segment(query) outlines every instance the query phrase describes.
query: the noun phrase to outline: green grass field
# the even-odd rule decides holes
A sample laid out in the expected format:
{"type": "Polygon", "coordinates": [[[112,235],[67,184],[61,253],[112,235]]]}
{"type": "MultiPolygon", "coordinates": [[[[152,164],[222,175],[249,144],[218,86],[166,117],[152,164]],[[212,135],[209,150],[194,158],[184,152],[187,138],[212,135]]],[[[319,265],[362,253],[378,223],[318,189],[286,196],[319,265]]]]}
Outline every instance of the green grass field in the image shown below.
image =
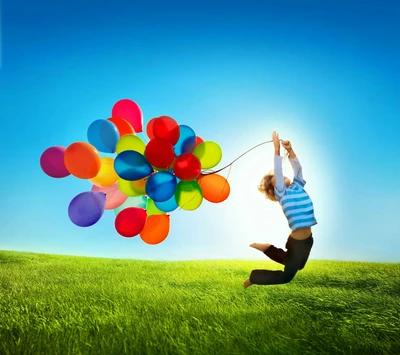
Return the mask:
{"type": "Polygon", "coordinates": [[[0,251],[0,354],[172,354],[206,355],[211,354],[364,354],[400,354],[400,264],[322,261],[309,261],[304,270],[300,271],[291,283],[284,285],[243,287],[243,282],[254,268],[282,269],[272,261],[255,260],[162,262],[75,257],[0,251]]]}

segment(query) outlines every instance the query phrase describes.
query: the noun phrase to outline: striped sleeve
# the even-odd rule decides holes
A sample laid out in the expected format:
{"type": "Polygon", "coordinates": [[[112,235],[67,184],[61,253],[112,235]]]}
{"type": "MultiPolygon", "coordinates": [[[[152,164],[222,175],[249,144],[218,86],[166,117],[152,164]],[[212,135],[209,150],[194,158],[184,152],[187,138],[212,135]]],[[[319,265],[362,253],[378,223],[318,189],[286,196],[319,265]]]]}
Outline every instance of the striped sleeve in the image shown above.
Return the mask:
{"type": "Polygon", "coordinates": [[[293,182],[297,185],[301,187],[304,187],[306,183],[306,182],[303,178],[302,171],[302,167],[297,157],[296,157],[293,159],[289,158],[289,160],[292,166],[294,174],[294,177],[293,182]]]}
{"type": "Polygon", "coordinates": [[[279,155],[275,154],[274,159],[274,171],[275,181],[274,192],[275,196],[279,199],[284,195],[286,186],[285,186],[283,173],[282,168],[282,157],[279,155]]]}

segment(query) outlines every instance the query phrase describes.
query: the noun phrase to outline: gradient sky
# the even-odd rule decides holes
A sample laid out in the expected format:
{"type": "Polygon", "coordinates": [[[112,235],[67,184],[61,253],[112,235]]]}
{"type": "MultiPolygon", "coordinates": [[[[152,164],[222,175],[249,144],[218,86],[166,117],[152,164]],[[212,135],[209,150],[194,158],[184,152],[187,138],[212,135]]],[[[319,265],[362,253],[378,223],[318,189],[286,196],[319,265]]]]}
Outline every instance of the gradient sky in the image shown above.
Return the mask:
{"type": "Polygon", "coordinates": [[[377,261],[400,262],[399,204],[400,144],[399,136],[400,88],[400,5],[398,1],[236,1],[150,1],[19,0],[2,2],[0,88],[1,128],[0,132],[1,180],[0,249],[76,255],[161,260],[206,259],[255,259],[264,257],[248,246],[252,241],[267,242],[283,247],[290,230],[279,205],[265,199],[256,189],[262,175],[272,169],[273,146],[269,144],[256,149],[235,163],[230,171],[231,196],[221,204],[205,202],[195,211],[171,211],[171,230],[167,239],[158,246],[145,245],[140,238],[124,239],[114,231],[114,212],[109,210],[95,226],[80,229],[69,220],[67,210],[72,197],[91,188],[90,182],[70,176],[64,179],[53,179],[43,173],[39,164],[40,154],[49,147],[87,140],[87,128],[94,120],[110,118],[113,103],[128,97],[142,106],[145,124],[154,116],[168,115],[191,127],[204,139],[216,141],[223,149],[222,167],[253,146],[270,139],[272,130],[278,130],[282,139],[290,139],[303,167],[306,189],[313,200],[318,225],[313,228],[315,242],[310,259],[377,261]]]}

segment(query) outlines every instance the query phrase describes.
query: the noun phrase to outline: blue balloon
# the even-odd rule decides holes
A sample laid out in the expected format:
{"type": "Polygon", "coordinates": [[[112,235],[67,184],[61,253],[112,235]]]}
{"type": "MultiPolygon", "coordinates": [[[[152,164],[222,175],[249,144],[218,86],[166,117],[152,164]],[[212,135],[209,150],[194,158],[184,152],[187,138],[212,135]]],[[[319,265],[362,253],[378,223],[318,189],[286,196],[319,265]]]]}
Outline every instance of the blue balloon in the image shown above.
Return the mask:
{"type": "Polygon", "coordinates": [[[92,225],[98,222],[102,216],[104,212],[106,200],[106,194],[102,192],[91,192],[84,192],[80,194],[73,198],[69,205],[68,210],[69,217],[72,222],[76,225],[82,227],[87,227],[92,225]]]}
{"type": "Polygon", "coordinates": [[[107,153],[114,153],[116,149],[116,145],[119,139],[119,132],[115,124],[107,120],[100,119],[93,122],[89,127],[87,133],[88,141],[99,151],[107,153]]]}
{"type": "Polygon", "coordinates": [[[184,153],[192,153],[195,147],[196,143],[196,135],[192,128],[186,125],[181,125],[179,126],[180,130],[180,134],[178,142],[175,144],[174,149],[175,155],[178,156],[184,153]]]}
{"type": "Polygon", "coordinates": [[[150,176],[146,183],[145,189],[148,196],[156,202],[161,202],[169,200],[174,194],[176,189],[177,184],[176,177],[172,173],[165,171],[161,171],[163,172],[158,172],[150,176]]]}
{"type": "Polygon", "coordinates": [[[130,150],[126,150],[117,155],[114,161],[114,169],[118,176],[125,180],[133,181],[142,179],[150,175],[153,171],[152,167],[147,160],[143,155],[136,151],[130,150]]]}
{"type": "Polygon", "coordinates": [[[155,201],[154,203],[156,207],[160,210],[164,212],[169,212],[174,211],[177,207],[178,209],[178,205],[175,199],[175,193],[171,198],[166,201],[160,202],[155,201]]]}

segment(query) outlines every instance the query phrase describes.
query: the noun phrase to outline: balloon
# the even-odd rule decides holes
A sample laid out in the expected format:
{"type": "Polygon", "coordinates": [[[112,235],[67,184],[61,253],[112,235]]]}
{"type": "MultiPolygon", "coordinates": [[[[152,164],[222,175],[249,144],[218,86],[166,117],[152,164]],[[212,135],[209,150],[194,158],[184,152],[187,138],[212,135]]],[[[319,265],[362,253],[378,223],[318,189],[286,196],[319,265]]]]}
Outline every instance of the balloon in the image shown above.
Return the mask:
{"type": "Polygon", "coordinates": [[[175,145],[179,139],[180,131],[179,127],[176,121],[172,118],[168,116],[162,116],[154,119],[153,129],[153,133],[155,138],[162,138],[167,140],[173,145],[175,145]]]}
{"type": "Polygon", "coordinates": [[[168,140],[161,138],[154,138],[147,143],[144,154],[149,163],[156,168],[168,169],[171,165],[174,160],[175,155],[174,154],[174,150],[172,144],[168,140]]]}
{"type": "Polygon", "coordinates": [[[160,201],[162,202],[154,201],[155,206],[161,211],[166,212],[170,212],[178,208],[178,205],[175,198],[175,196],[174,194],[171,198],[166,201],[160,201]]]}
{"type": "Polygon", "coordinates": [[[77,142],[70,145],[66,150],[64,154],[64,162],[66,167],[71,174],[79,178],[84,179],[89,179],[95,177],[99,173],[101,166],[101,158],[96,148],[92,145],[88,143],[84,142],[77,142]]]}
{"type": "Polygon", "coordinates": [[[148,196],[155,201],[160,201],[158,202],[166,201],[174,195],[177,184],[176,177],[171,173],[166,171],[164,172],[158,172],[150,176],[147,181],[145,189],[148,196]]]}
{"type": "Polygon", "coordinates": [[[146,129],[146,133],[147,135],[150,140],[154,138],[155,138],[153,131],[153,126],[156,119],[156,118],[157,117],[153,118],[147,123],[146,129]]]}
{"type": "Polygon", "coordinates": [[[62,178],[70,175],[70,173],[65,166],[64,161],[64,154],[67,148],[60,146],[54,146],[45,150],[42,154],[40,160],[40,165],[44,173],[51,177],[56,178],[62,178]]]}
{"type": "Polygon", "coordinates": [[[220,147],[217,143],[210,141],[206,141],[201,143],[194,149],[193,154],[198,157],[201,163],[202,169],[208,169],[213,167],[217,165],[221,161],[222,157],[222,151],[220,147]]]}
{"type": "Polygon", "coordinates": [[[116,126],[119,133],[119,137],[121,137],[127,134],[131,134],[133,135],[136,133],[135,132],[132,126],[129,122],[124,119],[117,117],[112,117],[107,120],[111,122],[116,126]]]}
{"type": "Polygon", "coordinates": [[[226,178],[220,175],[213,173],[215,174],[210,174],[200,175],[197,181],[202,190],[203,196],[208,202],[218,203],[226,200],[230,193],[230,187],[229,183],[226,178]]]}
{"type": "Polygon", "coordinates": [[[68,210],[69,217],[72,222],[76,225],[82,227],[87,227],[92,225],[98,222],[103,215],[106,201],[106,195],[101,192],[84,192],[80,194],[73,198],[69,205],[68,210]]]}
{"type": "Polygon", "coordinates": [[[116,216],[115,223],[115,229],[121,236],[129,238],[138,235],[143,229],[146,222],[147,216],[146,212],[143,208],[135,207],[129,207],[124,209],[116,216]]]}
{"type": "Polygon", "coordinates": [[[169,233],[170,229],[170,215],[152,215],[147,218],[146,224],[143,229],[140,233],[140,237],[145,243],[153,245],[158,244],[165,240],[169,233]]]}
{"type": "Polygon", "coordinates": [[[132,181],[131,180],[132,190],[136,192],[137,194],[142,195],[146,194],[145,189],[146,183],[148,178],[146,177],[140,180],[132,181]]]}
{"type": "Polygon", "coordinates": [[[136,151],[130,150],[126,150],[117,155],[114,162],[114,168],[119,177],[125,180],[139,180],[149,175],[154,171],[144,156],[136,151]]]}
{"type": "Polygon", "coordinates": [[[93,185],[91,190],[95,192],[102,192],[106,194],[106,198],[105,209],[107,210],[111,210],[116,208],[122,204],[124,203],[127,198],[128,197],[119,190],[117,182],[113,185],[108,187],[99,187],[95,185],[93,185]]]}
{"type": "Polygon", "coordinates": [[[102,152],[109,153],[115,152],[115,148],[117,143],[119,139],[119,133],[117,128],[111,121],[105,120],[100,119],[93,122],[89,127],[87,133],[89,143],[93,145],[96,149],[102,152]]]}
{"type": "Polygon", "coordinates": [[[135,190],[132,184],[134,182],[132,181],[125,180],[121,178],[118,178],[118,187],[119,189],[124,195],[129,196],[139,196],[143,194],[135,190]]]}
{"type": "Polygon", "coordinates": [[[144,154],[145,148],[146,146],[144,142],[138,136],[131,134],[127,134],[122,137],[119,140],[116,146],[116,153],[118,154],[122,152],[127,150],[131,150],[139,152],[140,154],[144,154]]]}
{"type": "Polygon", "coordinates": [[[204,141],[200,136],[196,136],[196,141],[195,146],[197,146],[204,141]]]}
{"type": "Polygon", "coordinates": [[[101,159],[101,167],[99,173],[93,178],[89,180],[91,183],[100,187],[106,187],[114,185],[117,181],[118,177],[114,169],[114,159],[112,158],[104,157],[102,158],[101,159]]]}
{"type": "Polygon", "coordinates": [[[180,134],[178,142],[176,143],[174,147],[175,155],[178,156],[184,153],[192,153],[196,143],[196,136],[194,131],[188,126],[184,125],[180,125],[179,128],[180,130],[180,134]]]}
{"type": "Polygon", "coordinates": [[[157,214],[165,214],[165,212],[157,208],[157,206],[155,204],[154,200],[153,200],[150,198],[148,198],[147,203],[147,215],[149,216],[157,214]]]}
{"type": "Polygon", "coordinates": [[[185,153],[180,155],[180,156],[176,158],[173,166],[173,170],[176,176],[181,180],[185,181],[189,181],[194,179],[198,177],[201,171],[201,165],[199,159],[191,153],[185,153]]]}
{"type": "Polygon", "coordinates": [[[185,210],[194,210],[198,208],[201,204],[203,199],[202,191],[200,187],[197,182],[193,181],[180,181],[177,186],[175,194],[175,198],[179,207],[185,210]]]}
{"type": "Polygon", "coordinates": [[[143,196],[137,196],[135,197],[128,197],[124,203],[115,209],[114,208],[114,212],[116,216],[123,210],[130,207],[136,207],[144,209],[148,208],[147,207],[147,197],[143,196]]]}
{"type": "Polygon", "coordinates": [[[134,130],[138,133],[142,132],[143,117],[142,112],[140,108],[134,101],[128,99],[119,100],[112,108],[112,117],[122,118],[129,122],[132,126],[134,130]]]}

